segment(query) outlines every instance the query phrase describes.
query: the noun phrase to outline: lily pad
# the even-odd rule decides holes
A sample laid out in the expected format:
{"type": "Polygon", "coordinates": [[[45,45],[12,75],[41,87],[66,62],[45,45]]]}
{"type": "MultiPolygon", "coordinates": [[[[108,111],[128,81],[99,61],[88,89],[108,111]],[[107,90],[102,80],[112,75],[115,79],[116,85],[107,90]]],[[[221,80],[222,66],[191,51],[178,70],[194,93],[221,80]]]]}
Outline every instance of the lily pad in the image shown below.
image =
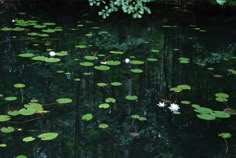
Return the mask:
{"type": "Polygon", "coordinates": [[[137,100],[139,98],[135,95],[129,95],[125,97],[126,100],[133,101],[137,100]]]}
{"type": "Polygon", "coordinates": [[[4,100],[7,101],[13,101],[17,100],[17,97],[13,96],[8,96],[10,97],[5,97],[4,100]]]}
{"type": "Polygon", "coordinates": [[[120,82],[114,81],[116,82],[112,82],[111,85],[114,86],[121,86],[123,84],[120,82]]]}
{"type": "Polygon", "coordinates": [[[96,84],[98,87],[104,87],[109,85],[106,83],[100,82],[96,84]]]}
{"type": "Polygon", "coordinates": [[[223,133],[219,133],[218,136],[224,139],[228,139],[232,137],[231,133],[225,132],[221,132],[223,133]]]}
{"type": "Polygon", "coordinates": [[[57,99],[56,102],[60,104],[67,104],[72,102],[72,99],[68,98],[59,98],[61,99],[57,99]]]}
{"type": "Polygon", "coordinates": [[[27,158],[27,156],[23,155],[19,155],[15,158],[27,158]]]}
{"type": "Polygon", "coordinates": [[[135,68],[137,69],[131,69],[130,71],[134,73],[142,73],[144,71],[141,69],[135,68]]]}
{"type": "Polygon", "coordinates": [[[216,118],[216,117],[210,114],[204,113],[200,113],[202,114],[198,114],[197,116],[199,119],[206,120],[215,120],[216,118]]]}
{"type": "Polygon", "coordinates": [[[136,65],[140,65],[144,64],[144,62],[140,60],[132,60],[131,59],[130,64],[136,65]]]}
{"type": "Polygon", "coordinates": [[[106,61],[106,64],[112,66],[116,66],[121,64],[121,62],[116,60],[110,60],[106,61]]]}
{"type": "Polygon", "coordinates": [[[15,131],[14,127],[9,126],[7,127],[2,127],[0,130],[2,133],[11,133],[15,131]]]}
{"type": "Polygon", "coordinates": [[[230,116],[231,115],[223,111],[213,111],[212,115],[218,118],[229,118],[230,116]]]}
{"type": "Polygon", "coordinates": [[[17,55],[20,57],[27,58],[31,58],[35,55],[32,53],[21,53],[17,55]]]}
{"type": "Polygon", "coordinates": [[[81,66],[90,67],[95,65],[91,62],[81,62],[80,64],[81,66]]]}
{"type": "Polygon", "coordinates": [[[104,123],[100,124],[99,123],[99,128],[100,128],[104,129],[109,127],[109,125],[104,123]]]}
{"type": "Polygon", "coordinates": [[[29,116],[35,114],[36,110],[34,109],[27,108],[23,108],[19,110],[19,113],[24,116],[29,116]]]}
{"type": "Polygon", "coordinates": [[[7,114],[11,116],[16,116],[20,114],[18,110],[11,110],[13,111],[8,111],[7,114]]]}
{"type": "Polygon", "coordinates": [[[110,107],[110,105],[106,103],[101,103],[103,104],[99,104],[99,108],[101,108],[106,109],[110,107]]]}
{"type": "Polygon", "coordinates": [[[179,57],[178,59],[181,64],[186,64],[190,62],[190,59],[186,57],[179,57]]]}
{"type": "Polygon", "coordinates": [[[111,97],[109,97],[105,99],[105,102],[108,103],[115,103],[116,101],[116,99],[111,97]]]}
{"type": "Polygon", "coordinates": [[[83,57],[87,60],[97,60],[99,58],[95,56],[85,56],[83,57]]]}
{"type": "Polygon", "coordinates": [[[7,146],[7,144],[0,144],[0,148],[8,147],[7,146]]]}
{"type": "Polygon", "coordinates": [[[23,138],[22,141],[27,142],[31,142],[35,140],[35,138],[31,136],[30,136],[23,138]]]}
{"type": "Polygon", "coordinates": [[[38,134],[38,138],[39,138],[44,141],[47,141],[52,140],[58,137],[58,133],[54,132],[49,132],[47,133],[43,133],[39,135],[38,134]]]}
{"type": "Polygon", "coordinates": [[[84,114],[82,117],[82,120],[87,121],[89,121],[93,119],[93,115],[90,113],[86,113],[88,114],[84,114]]]}
{"type": "Polygon", "coordinates": [[[16,88],[21,88],[19,89],[24,88],[27,86],[25,84],[21,83],[18,83],[14,84],[15,89],[16,88]]]}
{"type": "Polygon", "coordinates": [[[0,115],[0,122],[4,122],[10,120],[11,119],[10,116],[6,115],[0,115]]]}
{"type": "Polygon", "coordinates": [[[101,65],[93,67],[97,70],[102,71],[106,71],[110,70],[110,67],[105,65],[101,65]]]}

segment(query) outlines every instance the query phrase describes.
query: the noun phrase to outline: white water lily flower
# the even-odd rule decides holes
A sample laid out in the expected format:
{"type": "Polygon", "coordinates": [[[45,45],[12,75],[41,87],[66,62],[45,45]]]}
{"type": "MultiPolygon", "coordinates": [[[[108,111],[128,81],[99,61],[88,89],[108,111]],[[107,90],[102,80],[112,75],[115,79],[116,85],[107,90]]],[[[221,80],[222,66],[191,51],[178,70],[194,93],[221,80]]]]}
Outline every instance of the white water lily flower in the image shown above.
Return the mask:
{"type": "Polygon", "coordinates": [[[129,57],[128,59],[127,57],[125,60],[125,63],[129,63],[130,61],[129,57]]]}
{"type": "Polygon", "coordinates": [[[54,56],[57,54],[53,51],[50,51],[49,54],[49,56],[53,57],[54,56]]]}
{"type": "Polygon", "coordinates": [[[178,112],[178,111],[180,108],[178,104],[172,103],[171,103],[170,107],[167,107],[173,112],[178,112]]]}
{"type": "Polygon", "coordinates": [[[106,61],[102,61],[99,63],[103,64],[107,64],[107,62],[106,61]]]}
{"type": "Polygon", "coordinates": [[[156,105],[160,107],[165,107],[166,106],[165,102],[160,102],[156,105]]]}

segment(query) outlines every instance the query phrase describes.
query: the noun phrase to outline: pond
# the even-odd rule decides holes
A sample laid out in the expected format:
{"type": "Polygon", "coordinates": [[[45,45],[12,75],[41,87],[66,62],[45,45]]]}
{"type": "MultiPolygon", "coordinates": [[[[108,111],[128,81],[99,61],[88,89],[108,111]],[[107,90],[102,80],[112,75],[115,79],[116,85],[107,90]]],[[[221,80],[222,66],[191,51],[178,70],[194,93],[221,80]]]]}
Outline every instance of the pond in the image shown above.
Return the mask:
{"type": "Polygon", "coordinates": [[[236,141],[235,137],[236,129],[235,123],[236,117],[236,30],[236,19],[222,16],[210,17],[187,15],[178,16],[168,15],[158,17],[152,16],[137,20],[126,18],[112,18],[105,20],[89,17],[85,14],[79,17],[38,15],[22,12],[16,13],[1,13],[0,24],[0,148],[0,158],[106,158],[211,158],[236,157],[236,141]]]}

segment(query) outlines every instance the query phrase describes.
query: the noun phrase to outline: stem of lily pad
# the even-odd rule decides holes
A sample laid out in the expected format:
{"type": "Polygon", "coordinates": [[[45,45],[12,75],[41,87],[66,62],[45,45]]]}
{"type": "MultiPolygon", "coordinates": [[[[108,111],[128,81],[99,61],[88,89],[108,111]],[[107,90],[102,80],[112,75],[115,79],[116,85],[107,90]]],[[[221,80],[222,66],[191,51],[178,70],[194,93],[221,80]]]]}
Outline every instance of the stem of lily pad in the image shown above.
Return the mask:
{"type": "Polygon", "coordinates": [[[23,89],[21,87],[20,91],[21,95],[21,102],[23,103],[24,102],[24,98],[23,89]]]}
{"type": "Polygon", "coordinates": [[[226,150],[225,152],[227,155],[228,151],[228,144],[226,139],[224,139],[226,147],[226,150]]]}

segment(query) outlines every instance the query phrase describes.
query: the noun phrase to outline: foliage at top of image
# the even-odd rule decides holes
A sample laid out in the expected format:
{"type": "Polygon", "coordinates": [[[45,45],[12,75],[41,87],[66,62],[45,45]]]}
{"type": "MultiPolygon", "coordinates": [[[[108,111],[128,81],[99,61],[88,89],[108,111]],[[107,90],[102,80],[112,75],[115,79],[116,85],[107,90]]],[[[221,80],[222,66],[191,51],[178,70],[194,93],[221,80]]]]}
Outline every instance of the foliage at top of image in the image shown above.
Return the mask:
{"type": "Polygon", "coordinates": [[[98,13],[101,17],[105,19],[105,18],[109,17],[111,13],[116,12],[120,9],[125,13],[131,15],[132,15],[133,18],[142,18],[145,12],[149,14],[151,14],[151,12],[150,8],[146,6],[146,4],[154,0],[135,0],[137,1],[129,0],[117,0],[111,1],[93,0],[89,0],[89,5],[92,6],[100,6],[104,8],[98,13]]]}

